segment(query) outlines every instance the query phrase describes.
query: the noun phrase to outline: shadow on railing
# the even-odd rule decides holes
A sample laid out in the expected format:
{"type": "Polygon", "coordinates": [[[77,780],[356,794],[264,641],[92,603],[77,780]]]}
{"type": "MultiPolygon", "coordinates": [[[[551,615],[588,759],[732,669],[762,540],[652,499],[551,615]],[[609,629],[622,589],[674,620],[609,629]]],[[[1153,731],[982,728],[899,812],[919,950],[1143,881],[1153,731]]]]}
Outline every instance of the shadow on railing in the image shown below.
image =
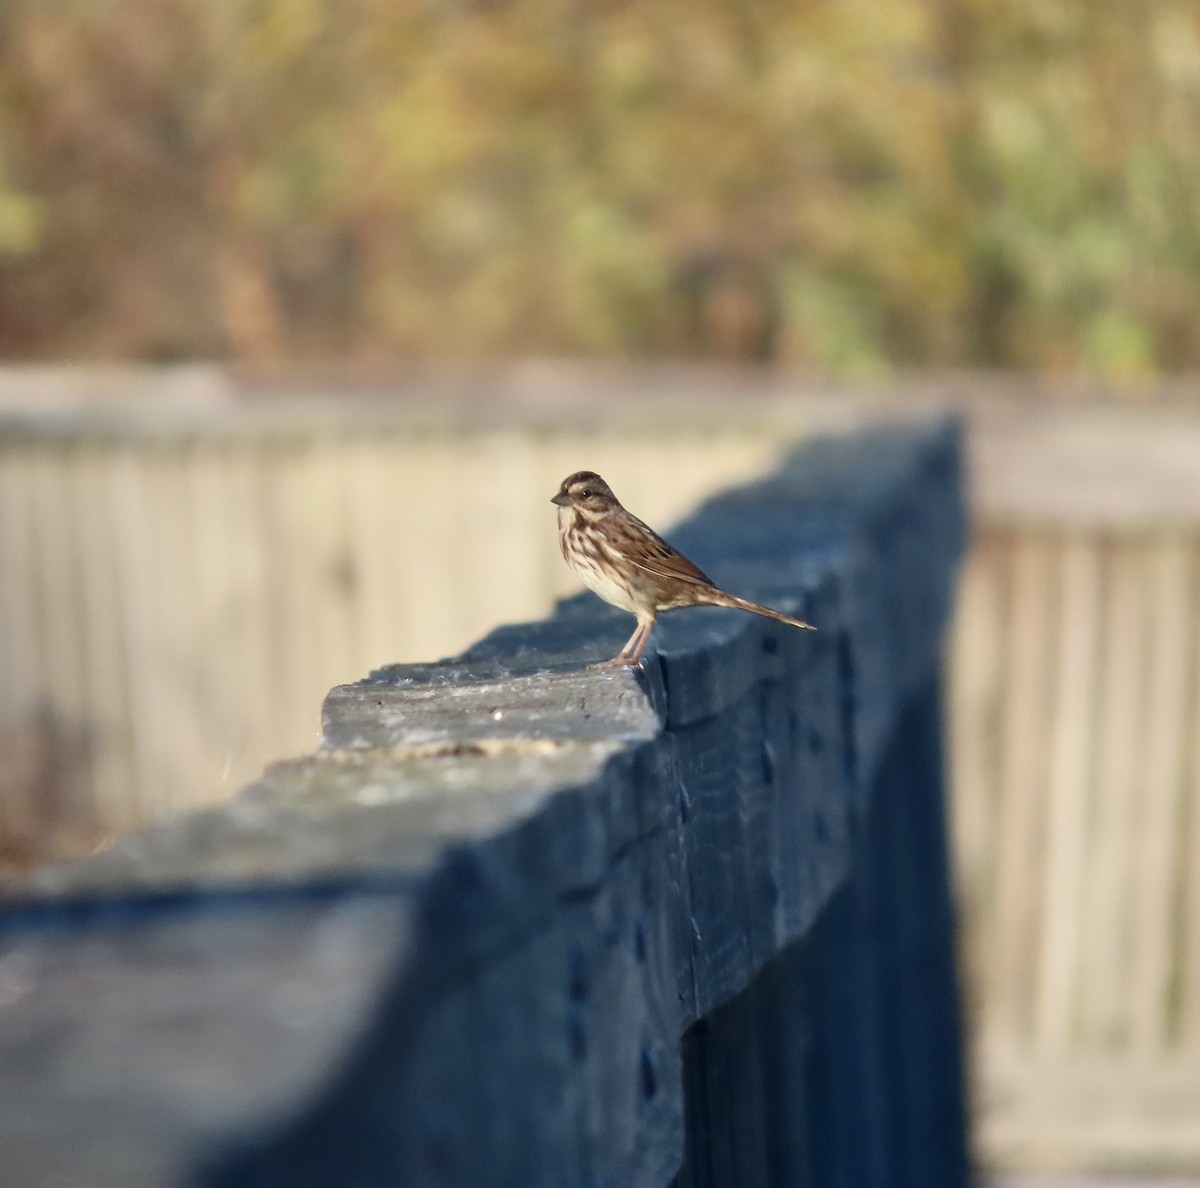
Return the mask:
{"type": "Polygon", "coordinates": [[[453,662],[388,668],[328,696],[320,751],[274,768],[228,805],[167,822],[80,863],[46,868],[10,892],[0,938],[0,1087],[0,1182],[41,1183],[59,1175],[102,1185],[624,1185],[965,1184],[967,1176],[959,1021],[945,833],[938,662],[964,530],[957,430],[941,425],[815,441],[768,480],[713,499],[672,537],[725,587],[800,614],[819,627],[813,634],[727,611],[688,612],[662,621],[642,672],[585,670],[624,639],[629,623],[588,596],[563,604],[551,619],[498,630],[453,662]]]}

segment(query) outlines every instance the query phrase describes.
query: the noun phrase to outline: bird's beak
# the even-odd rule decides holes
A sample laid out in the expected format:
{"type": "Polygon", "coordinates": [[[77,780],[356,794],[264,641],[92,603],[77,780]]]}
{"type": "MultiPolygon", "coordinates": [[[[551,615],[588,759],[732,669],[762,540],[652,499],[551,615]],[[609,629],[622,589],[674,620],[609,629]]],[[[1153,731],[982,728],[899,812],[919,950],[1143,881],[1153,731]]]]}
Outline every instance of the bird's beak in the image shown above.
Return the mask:
{"type": "Polygon", "coordinates": [[[555,505],[560,507],[568,505],[570,502],[570,496],[564,491],[560,491],[552,498],[551,502],[555,505]]]}

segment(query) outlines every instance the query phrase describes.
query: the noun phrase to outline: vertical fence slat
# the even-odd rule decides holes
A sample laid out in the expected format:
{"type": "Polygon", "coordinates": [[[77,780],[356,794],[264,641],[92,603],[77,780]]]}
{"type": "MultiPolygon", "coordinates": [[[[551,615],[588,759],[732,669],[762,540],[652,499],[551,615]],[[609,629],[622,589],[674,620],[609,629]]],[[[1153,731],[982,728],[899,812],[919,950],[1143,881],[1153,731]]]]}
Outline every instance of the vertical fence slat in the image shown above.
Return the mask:
{"type": "Polygon", "coordinates": [[[1192,633],[1194,563],[1185,543],[1169,538],[1152,546],[1149,570],[1151,601],[1148,693],[1140,813],[1138,878],[1134,888],[1134,945],[1132,953],[1132,1034],[1136,1046],[1143,1051],[1159,1051],[1167,1042],[1171,980],[1174,973],[1177,912],[1183,818],[1182,805],[1184,746],[1182,711],[1186,703],[1189,650],[1192,633]]]}
{"type": "Polygon", "coordinates": [[[238,701],[236,671],[239,664],[230,616],[232,542],[227,537],[225,474],[218,454],[202,445],[190,450],[183,461],[192,526],[190,537],[194,586],[195,631],[200,637],[222,641],[195,675],[197,709],[210,745],[203,757],[203,765],[194,775],[195,785],[188,788],[189,803],[200,804],[220,799],[235,765],[235,753],[240,741],[230,709],[238,701]]]}
{"type": "Polygon", "coordinates": [[[30,460],[24,452],[8,451],[0,456],[0,661],[4,677],[0,682],[0,736],[4,741],[6,760],[0,771],[0,861],[23,863],[37,856],[46,822],[37,798],[38,756],[42,744],[37,718],[46,693],[41,658],[38,602],[31,576],[34,572],[33,519],[30,496],[30,460]]]}
{"type": "Polygon", "coordinates": [[[402,514],[397,517],[398,543],[403,558],[396,610],[408,622],[405,654],[417,659],[435,659],[459,649],[479,634],[474,596],[468,585],[476,578],[464,545],[466,518],[473,515],[475,501],[485,497],[464,466],[464,449],[439,433],[412,438],[405,443],[396,495],[402,514]]]}
{"type": "Polygon", "coordinates": [[[1109,545],[1107,588],[1102,627],[1103,641],[1098,693],[1094,809],[1089,831],[1087,882],[1091,902],[1080,922],[1083,935],[1080,976],[1081,1037],[1103,1049],[1117,1042],[1128,1032],[1128,953],[1131,940],[1128,907],[1132,890],[1132,833],[1144,732],[1144,657],[1146,614],[1144,576],[1140,545],[1121,539],[1109,545]]]}
{"type": "Polygon", "coordinates": [[[146,525],[147,506],[153,495],[148,488],[140,458],[131,448],[114,451],[107,500],[115,527],[117,579],[120,614],[119,630],[125,643],[128,672],[134,778],[123,804],[111,806],[111,818],[116,829],[129,829],[153,817],[161,807],[163,792],[170,785],[158,762],[158,716],[161,663],[160,633],[157,629],[153,543],[146,525]]]}
{"type": "Polygon", "coordinates": [[[185,458],[188,503],[192,520],[191,540],[196,638],[219,641],[194,674],[194,692],[203,745],[196,772],[190,774],[187,799],[192,805],[219,801],[252,777],[264,758],[266,721],[263,707],[267,694],[260,639],[264,615],[249,613],[262,599],[257,579],[248,584],[239,558],[243,552],[260,548],[254,502],[246,484],[236,483],[237,450],[226,445],[201,444],[185,458]]]}
{"type": "Polygon", "coordinates": [[[348,522],[349,501],[345,471],[344,441],[340,436],[330,441],[317,443],[309,452],[307,463],[308,502],[306,511],[312,555],[314,605],[311,611],[316,634],[313,670],[309,678],[316,683],[316,704],[331,685],[354,679],[352,664],[354,633],[351,620],[356,601],[355,587],[359,579],[353,563],[353,552],[348,522]]]}
{"type": "Polygon", "coordinates": [[[1011,606],[1006,643],[1011,655],[1003,748],[996,885],[998,911],[995,949],[987,973],[994,995],[993,1017],[999,1031],[1020,1043],[1029,1036],[1031,992],[1036,976],[1034,957],[1039,947],[1036,932],[1044,856],[1045,767],[1049,737],[1047,717],[1051,673],[1047,666],[1057,625],[1055,618],[1054,579],[1058,558],[1054,543],[1038,536],[1022,536],[1014,544],[1011,606]]]}
{"type": "Polygon", "coordinates": [[[345,469],[349,546],[356,576],[356,634],[352,647],[359,672],[366,672],[394,660],[405,658],[403,620],[395,605],[399,552],[395,522],[404,513],[396,503],[394,474],[396,446],[394,442],[357,438],[346,441],[345,469]]]}
{"type": "Polygon", "coordinates": [[[152,687],[151,728],[147,742],[153,752],[157,783],[142,789],[146,799],[153,802],[155,815],[175,813],[189,805],[189,785],[200,755],[198,710],[193,681],[200,661],[189,641],[195,632],[194,589],[195,577],[189,545],[192,528],[182,465],[183,452],[175,447],[148,451],[139,461],[144,486],[143,533],[149,555],[143,571],[148,590],[144,608],[155,649],[146,676],[152,687]]]}
{"type": "Polygon", "coordinates": [[[0,682],[0,702],[6,726],[28,714],[43,689],[37,623],[37,600],[31,579],[34,570],[32,525],[33,517],[30,504],[29,457],[18,450],[0,454],[0,615],[0,658],[6,678],[0,682]]]}
{"type": "Polygon", "coordinates": [[[28,474],[33,521],[32,554],[37,612],[35,620],[42,644],[45,699],[38,716],[46,754],[39,796],[51,833],[72,828],[80,816],[89,817],[88,805],[96,802],[88,753],[88,702],[83,656],[81,591],[84,583],[78,551],[79,525],[69,480],[73,456],[68,452],[40,448],[33,453],[28,474]]]}
{"type": "Polygon", "coordinates": [[[311,749],[317,735],[313,701],[305,695],[311,684],[317,650],[313,617],[314,575],[311,570],[311,552],[307,539],[305,474],[307,461],[301,448],[290,444],[274,447],[264,460],[260,480],[265,519],[264,529],[267,631],[270,640],[269,679],[277,693],[273,696],[272,738],[275,743],[287,743],[284,753],[300,753],[311,749]]]}
{"type": "Polygon", "coordinates": [[[166,813],[184,811],[203,801],[211,773],[211,721],[206,712],[203,686],[209,671],[209,658],[191,642],[199,637],[201,590],[193,541],[195,533],[195,509],[187,467],[187,448],[176,446],[156,454],[150,474],[153,486],[152,513],[148,521],[154,536],[155,563],[159,583],[157,615],[160,626],[163,670],[159,711],[160,765],[168,774],[166,813]]]}
{"type": "Polygon", "coordinates": [[[108,453],[91,449],[79,450],[72,476],[74,501],[79,518],[79,544],[83,578],[82,623],[88,691],[92,765],[96,800],[91,809],[97,834],[109,834],[118,826],[111,818],[111,806],[127,804],[136,775],[132,764],[129,691],[126,641],[120,629],[121,620],[114,525],[106,498],[110,467],[108,453]]]}
{"type": "MultiPolygon", "coordinates": [[[[1200,608],[1199,604],[1193,611],[1193,638],[1190,652],[1191,668],[1191,688],[1184,709],[1184,734],[1188,740],[1189,776],[1187,802],[1189,809],[1189,826],[1184,836],[1186,861],[1182,900],[1182,934],[1179,948],[1181,961],[1179,1030],[1182,1045],[1191,1053],[1200,1055],[1200,625],[1196,621],[1200,608]]],[[[1191,539],[1194,574],[1200,573],[1200,537],[1191,539]]]]}
{"type": "Polygon", "coordinates": [[[272,634],[269,625],[274,617],[274,606],[268,602],[271,592],[267,527],[260,476],[263,450],[252,443],[234,442],[223,455],[219,475],[214,476],[214,498],[219,492],[222,497],[220,525],[229,555],[231,598],[227,639],[231,656],[236,658],[227,678],[237,686],[221,686],[221,696],[227,700],[229,714],[236,716],[236,725],[228,736],[218,741],[222,788],[236,788],[239,773],[248,780],[282,752],[274,748],[278,737],[273,712],[277,675],[272,666],[272,634]]]}
{"type": "Polygon", "coordinates": [[[957,889],[967,926],[961,939],[971,993],[977,996],[984,988],[980,975],[995,936],[993,883],[999,715],[1003,707],[1006,658],[1003,646],[1007,542],[988,536],[977,537],[962,569],[950,655],[950,730],[954,793],[951,805],[957,889]]]}
{"type": "Polygon", "coordinates": [[[1041,946],[1035,1024],[1037,1046],[1043,1051],[1060,1052],[1068,1047],[1072,1036],[1080,943],[1079,924],[1086,905],[1084,873],[1092,732],[1092,702],[1095,682],[1100,586],[1098,551],[1092,541],[1079,537],[1066,541],[1062,552],[1057,671],[1051,752],[1049,759],[1045,875],[1042,897],[1041,946]]]}

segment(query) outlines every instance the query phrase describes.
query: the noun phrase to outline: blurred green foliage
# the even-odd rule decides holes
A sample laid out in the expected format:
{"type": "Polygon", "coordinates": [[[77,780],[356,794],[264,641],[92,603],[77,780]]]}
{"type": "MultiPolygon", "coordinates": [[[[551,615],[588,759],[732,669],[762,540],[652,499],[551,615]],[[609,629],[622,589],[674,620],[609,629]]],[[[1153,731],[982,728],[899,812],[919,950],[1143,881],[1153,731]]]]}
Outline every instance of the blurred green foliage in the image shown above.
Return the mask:
{"type": "Polygon", "coordinates": [[[0,350],[9,356],[347,358],[370,363],[418,357],[545,353],[769,359],[843,374],[914,365],[1001,365],[1122,377],[1200,366],[1200,4],[1175,0],[660,0],[657,4],[531,0],[6,0],[0,10],[0,350]]]}

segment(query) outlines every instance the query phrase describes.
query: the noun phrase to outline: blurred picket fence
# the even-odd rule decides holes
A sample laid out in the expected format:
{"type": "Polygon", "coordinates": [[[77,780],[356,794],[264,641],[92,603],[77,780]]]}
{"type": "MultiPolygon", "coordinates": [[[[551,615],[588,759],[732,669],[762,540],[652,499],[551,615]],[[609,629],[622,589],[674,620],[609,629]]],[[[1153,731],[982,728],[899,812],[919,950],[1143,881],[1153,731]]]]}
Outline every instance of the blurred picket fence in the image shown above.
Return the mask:
{"type": "Polygon", "coordinates": [[[1200,404],[1053,400],[954,380],[875,397],[794,388],[764,377],[541,369],[492,378],[409,385],[400,398],[319,387],[239,394],[221,373],[185,371],[152,376],[9,373],[0,382],[0,860],[11,865],[89,846],[142,822],[230,795],[268,760],[309,750],[319,735],[315,711],[326,689],[389,661],[431,659],[457,651],[500,621],[539,616],[571,583],[558,555],[550,497],[564,474],[587,465],[604,473],[626,504],[664,527],[707,493],[759,474],[805,433],[954,405],[969,413],[976,540],[966,566],[950,664],[954,822],[977,1062],[978,1137],[990,1161],[1008,1164],[1200,1164],[1200,716],[1200,404]]]}
{"type": "Polygon", "coordinates": [[[392,660],[431,660],[458,652],[499,622],[540,616],[573,584],[559,556],[551,497],[564,475],[587,465],[604,471],[627,502],[664,524],[684,514],[704,493],[763,473],[779,452],[761,427],[738,429],[711,417],[675,430],[665,414],[651,432],[641,426],[636,397],[600,431],[554,409],[482,416],[474,387],[418,392],[399,407],[374,399],[286,398],[240,403],[218,376],[192,372],[174,376],[166,395],[144,387],[127,401],[115,376],[82,405],[57,398],[70,372],[48,379],[33,372],[37,401],[20,401],[21,375],[0,384],[0,665],[0,742],[9,758],[0,775],[0,861],[74,850],[153,818],[222,798],[259,773],[266,762],[312,749],[318,736],[317,712],[327,688],[392,660]]]}
{"type": "Polygon", "coordinates": [[[1011,1164],[1054,1163],[1200,1168],[1200,804],[1200,404],[1184,400],[1146,406],[983,407],[973,414],[975,539],[963,576],[950,667],[955,845],[977,1024],[978,1080],[986,1145],[996,1158],[1011,1164]]]}

